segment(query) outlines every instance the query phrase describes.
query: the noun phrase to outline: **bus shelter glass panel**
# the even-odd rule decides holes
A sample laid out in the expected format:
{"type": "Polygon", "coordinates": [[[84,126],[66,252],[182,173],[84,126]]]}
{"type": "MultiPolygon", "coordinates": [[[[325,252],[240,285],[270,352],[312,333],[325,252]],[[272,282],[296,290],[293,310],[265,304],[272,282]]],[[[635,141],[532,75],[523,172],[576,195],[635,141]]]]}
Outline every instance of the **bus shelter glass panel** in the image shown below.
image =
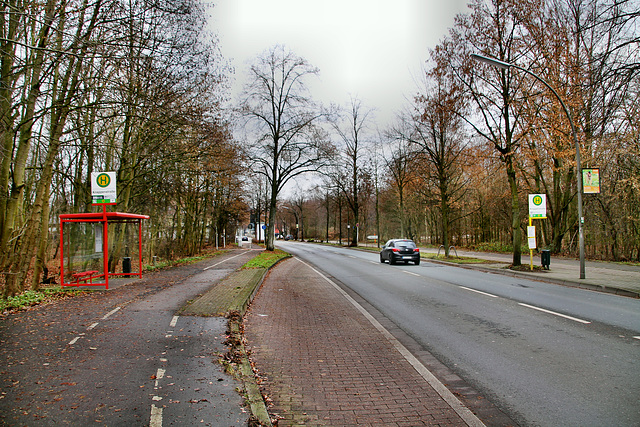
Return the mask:
{"type": "Polygon", "coordinates": [[[140,221],[115,221],[111,220],[108,227],[109,258],[108,262],[110,275],[140,275],[140,240],[139,231],[140,221]]]}
{"type": "Polygon", "coordinates": [[[105,279],[104,275],[103,250],[103,224],[92,222],[62,222],[64,229],[62,234],[64,254],[64,283],[80,284],[85,283],[104,283],[105,279]]]}

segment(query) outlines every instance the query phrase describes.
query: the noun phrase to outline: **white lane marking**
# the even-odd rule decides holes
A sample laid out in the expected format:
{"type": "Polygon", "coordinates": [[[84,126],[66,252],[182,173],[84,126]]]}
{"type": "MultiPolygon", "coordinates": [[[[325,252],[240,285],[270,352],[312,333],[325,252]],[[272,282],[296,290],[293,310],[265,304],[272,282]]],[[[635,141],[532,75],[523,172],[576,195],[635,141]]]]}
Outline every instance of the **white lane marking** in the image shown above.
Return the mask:
{"type": "Polygon", "coordinates": [[[171,327],[175,327],[179,318],[179,316],[173,316],[173,317],[169,325],[171,327]]]}
{"type": "Polygon", "coordinates": [[[80,339],[79,335],[78,337],[76,337],[69,342],[68,345],[73,345],[80,339]]]}
{"type": "Polygon", "coordinates": [[[369,321],[402,355],[414,368],[438,393],[470,427],[486,426],[483,422],[465,406],[461,403],[459,399],[454,395],[414,356],[409,351],[403,344],[399,341],[356,301],[334,282],[327,277],[312,266],[296,257],[293,258],[304,264],[329,283],[339,292],[359,311],[366,317],[369,321]]]}
{"type": "Polygon", "coordinates": [[[112,315],[119,311],[121,308],[122,307],[117,307],[111,311],[104,316],[103,315],[102,320],[106,320],[108,318],[112,315]]]}
{"type": "Polygon", "coordinates": [[[151,410],[150,427],[162,427],[162,411],[163,411],[162,407],[156,407],[153,403],[151,406],[151,410]]]}
{"type": "Polygon", "coordinates": [[[420,277],[420,275],[416,273],[407,271],[405,270],[400,270],[407,274],[409,274],[415,276],[420,277]]]}
{"type": "Polygon", "coordinates": [[[499,296],[488,293],[474,289],[463,286],[460,286],[461,289],[463,289],[481,294],[487,296],[494,298],[499,298],[497,297],[499,296]]]}
{"type": "Polygon", "coordinates": [[[92,324],[87,328],[87,330],[91,330],[98,326],[99,324],[100,323],[96,322],[92,324]]]}
{"type": "Polygon", "coordinates": [[[591,322],[563,314],[549,310],[534,306],[523,303],[519,303],[519,305],[536,310],[546,313],[554,315],[571,320],[577,322],[584,324],[590,324],[591,322]]]}
{"type": "Polygon", "coordinates": [[[221,261],[215,264],[205,268],[202,270],[207,270],[211,268],[215,267],[225,262],[240,256],[244,254],[245,253],[241,253],[241,254],[236,255],[221,261]]]}
{"type": "Polygon", "coordinates": [[[640,340],[640,336],[634,336],[633,338],[640,340]]]}
{"type": "Polygon", "coordinates": [[[158,368],[156,376],[155,384],[155,388],[157,388],[159,384],[159,380],[160,380],[165,377],[164,376],[165,372],[166,374],[166,370],[162,368],[158,368]]]}

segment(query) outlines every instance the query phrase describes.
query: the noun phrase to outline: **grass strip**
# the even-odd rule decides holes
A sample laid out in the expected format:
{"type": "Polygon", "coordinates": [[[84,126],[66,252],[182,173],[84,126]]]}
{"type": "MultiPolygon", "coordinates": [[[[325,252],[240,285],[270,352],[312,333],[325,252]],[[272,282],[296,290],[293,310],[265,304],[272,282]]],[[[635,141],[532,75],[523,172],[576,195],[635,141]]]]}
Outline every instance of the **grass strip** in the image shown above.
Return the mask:
{"type": "Polygon", "coordinates": [[[270,268],[282,259],[292,256],[289,254],[281,250],[277,249],[273,251],[263,251],[243,265],[240,269],[270,268]]]}

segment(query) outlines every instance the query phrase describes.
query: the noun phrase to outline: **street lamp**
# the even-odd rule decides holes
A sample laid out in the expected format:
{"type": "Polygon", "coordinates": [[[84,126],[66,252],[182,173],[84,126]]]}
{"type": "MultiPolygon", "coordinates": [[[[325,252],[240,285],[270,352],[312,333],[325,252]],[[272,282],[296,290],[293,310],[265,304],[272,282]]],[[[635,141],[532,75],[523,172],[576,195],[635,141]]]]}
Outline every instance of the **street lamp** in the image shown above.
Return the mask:
{"type": "Polygon", "coordinates": [[[570,112],[561,98],[554,88],[553,88],[544,80],[536,74],[526,69],[516,65],[496,59],[475,54],[470,55],[475,60],[503,69],[515,68],[532,76],[545,85],[554,94],[561,104],[569,120],[576,149],[576,159],[578,200],[579,238],[580,268],[580,279],[585,279],[585,269],[584,238],[583,225],[584,221],[582,206],[582,192],[583,188],[581,166],[581,161],[580,148],[574,124],[570,112]]]}

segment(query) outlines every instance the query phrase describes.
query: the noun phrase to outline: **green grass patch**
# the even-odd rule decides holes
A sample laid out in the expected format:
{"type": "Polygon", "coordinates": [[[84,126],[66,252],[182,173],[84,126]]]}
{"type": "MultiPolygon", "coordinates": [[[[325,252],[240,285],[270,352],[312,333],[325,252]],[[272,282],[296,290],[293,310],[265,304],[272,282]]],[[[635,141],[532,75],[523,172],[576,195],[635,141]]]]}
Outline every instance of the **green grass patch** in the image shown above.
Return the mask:
{"type": "MultiPolygon", "coordinates": [[[[500,242],[483,242],[476,244],[469,247],[470,250],[480,252],[510,253],[514,252],[513,251],[513,245],[500,242]]],[[[521,246],[522,253],[528,252],[529,249],[527,244],[523,243],[522,248],[521,246]]]]}
{"type": "Polygon", "coordinates": [[[60,287],[48,287],[37,290],[38,291],[30,290],[26,291],[18,295],[9,297],[5,299],[0,299],[0,312],[2,312],[18,310],[37,305],[85,293],[87,291],[75,289],[64,289],[60,287]]]}
{"type": "Polygon", "coordinates": [[[273,251],[264,251],[259,254],[249,261],[242,266],[242,269],[269,268],[282,259],[290,256],[290,254],[281,250],[277,249],[273,251]]]}

